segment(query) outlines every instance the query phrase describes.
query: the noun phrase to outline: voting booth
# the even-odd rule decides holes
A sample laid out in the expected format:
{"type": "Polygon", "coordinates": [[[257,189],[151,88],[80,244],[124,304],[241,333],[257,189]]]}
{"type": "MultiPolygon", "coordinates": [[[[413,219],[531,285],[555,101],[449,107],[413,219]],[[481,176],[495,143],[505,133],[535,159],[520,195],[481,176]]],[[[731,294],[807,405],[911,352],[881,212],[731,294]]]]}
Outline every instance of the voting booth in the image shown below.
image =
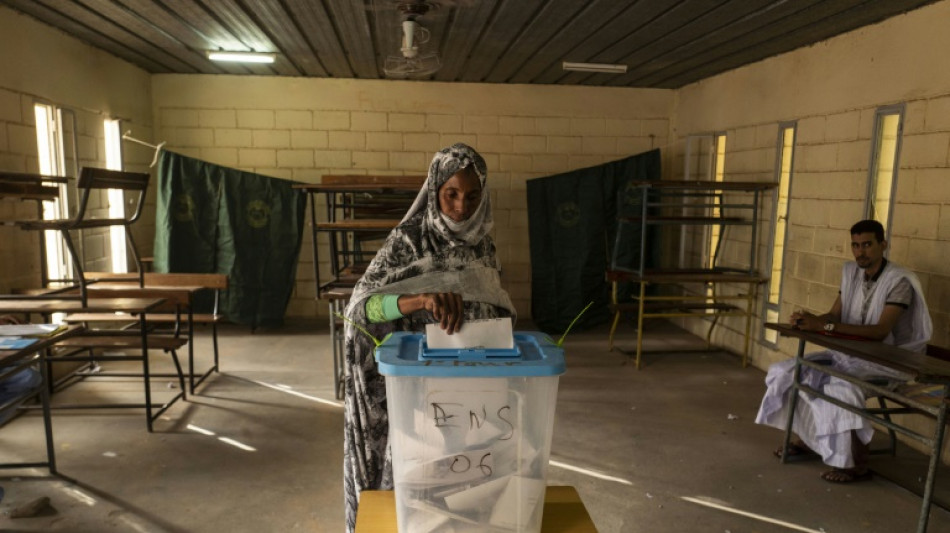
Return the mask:
{"type": "Polygon", "coordinates": [[[502,348],[430,348],[425,334],[395,333],[376,349],[379,371],[386,376],[387,396],[399,533],[499,531],[536,532],[540,530],[559,375],[565,371],[563,352],[546,334],[538,332],[515,332],[502,348]]]}

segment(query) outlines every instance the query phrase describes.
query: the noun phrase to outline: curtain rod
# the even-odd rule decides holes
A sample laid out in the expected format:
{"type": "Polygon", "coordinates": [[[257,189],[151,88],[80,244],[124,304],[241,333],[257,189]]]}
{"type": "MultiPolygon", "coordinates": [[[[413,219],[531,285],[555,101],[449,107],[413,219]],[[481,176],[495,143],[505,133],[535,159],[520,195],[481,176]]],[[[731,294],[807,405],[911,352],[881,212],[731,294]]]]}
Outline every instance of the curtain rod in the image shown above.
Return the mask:
{"type": "Polygon", "coordinates": [[[163,141],[157,145],[153,145],[144,141],[135,138],[131,136],[131,130],[127,130],[122,136],[122,139],[132,142],[154,149],[155,151],[152,162],[150,163],[149,168],[154,167],[157,161],[159,153],[163,147],[167,143],[163,141]]]}

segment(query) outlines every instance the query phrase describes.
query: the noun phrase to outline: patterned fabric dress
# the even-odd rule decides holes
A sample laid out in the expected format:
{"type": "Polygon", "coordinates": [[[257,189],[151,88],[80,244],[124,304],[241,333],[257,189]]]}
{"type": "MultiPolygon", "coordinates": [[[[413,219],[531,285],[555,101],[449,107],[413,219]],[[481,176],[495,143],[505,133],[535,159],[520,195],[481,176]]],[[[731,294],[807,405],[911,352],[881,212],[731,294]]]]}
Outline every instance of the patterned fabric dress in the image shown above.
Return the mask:
{"type": "MultiPolygon", "coordinates": [[[[419,312],[393,322],[370,324],[366,318],[365,301],[374,294],[409,294],[451,292],[463,295],[465,320],[514,316],[514,308],[507,294],[501,287],[494,243],[488,234],[492,224],[490,200],[486,181],[487,169],[481,156],[465,144],[456,144],[437,153],[430,166],[427,179],[415,201],[400,224],[392,231],[356,286],[346,311],[348,320],[364,327],[379,339],[393,331],[421,330],[426,323],[435,322],[429,312],[419,312]],[[470,218],[459,224],[444,217],[439,210],[438,190],[448,179],[464,168],[473,168],[481,181],[481,202],[470,218]]],[[[374,342],[348,323],[345,328],[345,349],[344,487],[347,532],[354,530],[360,490],[393,489],[391,456],[388,444],[388,420],[384,377],[378,373],[374,357],[374,342]]]]}

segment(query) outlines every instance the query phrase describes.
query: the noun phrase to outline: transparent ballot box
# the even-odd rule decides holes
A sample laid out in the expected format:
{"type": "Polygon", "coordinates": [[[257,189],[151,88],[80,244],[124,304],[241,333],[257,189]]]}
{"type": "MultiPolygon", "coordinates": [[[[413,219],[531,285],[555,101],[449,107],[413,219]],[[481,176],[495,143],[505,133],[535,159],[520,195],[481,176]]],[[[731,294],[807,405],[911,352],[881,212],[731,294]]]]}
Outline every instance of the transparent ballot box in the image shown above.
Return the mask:
{"type": "Polygon", "coordinates": [[[563,352],[545,333],[515,332],[512,349],[429,349],[424,334],[395,333],[376,350],[380,373],[385,374],[399,533],[512,532],[536,532],[540,530],[559,375],[565,371],[563,352]]]}

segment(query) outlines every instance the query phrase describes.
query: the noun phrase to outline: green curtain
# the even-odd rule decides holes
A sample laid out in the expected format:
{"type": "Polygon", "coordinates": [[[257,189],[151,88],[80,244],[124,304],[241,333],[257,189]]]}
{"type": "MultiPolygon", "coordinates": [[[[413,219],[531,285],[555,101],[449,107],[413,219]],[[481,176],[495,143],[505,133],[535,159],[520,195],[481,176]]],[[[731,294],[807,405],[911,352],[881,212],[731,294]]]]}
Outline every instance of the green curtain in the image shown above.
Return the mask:
{"type": "Polygon", "coordinates": [[[609,317],[609,285],[604,278],[615,246],[639,249],[639,232],[626,232],[617,240],[617,218],[619,214],[628,214],[638,209],[636,194],[631,194],[630,180],[660,179],[660,151],[657,149],[620,160],[592,167],[528,181],[527,186],[530,246],[532,269],[532,319],[538,327],[547,333],[558,333],[564,330],[578,313],[590,302],[595,302],[575,327],[587,327],[606,322],[609,317]]]}
{"type": "MultiPolygon", "coordinates": [[[[254,327],[281,324],[294,287],[296,268],[303,234],[306,200],[303,194],[291,188],[291,182],[217,165],[164,150],[158,161],[158,184],[154,254],[154,269],[159,272],[221,273],[229,275],[229,289],[221,294],[220,311],[229,321],[254,327]]],[[[209,305],[199,301],[199,308],[209,305]]]]}

